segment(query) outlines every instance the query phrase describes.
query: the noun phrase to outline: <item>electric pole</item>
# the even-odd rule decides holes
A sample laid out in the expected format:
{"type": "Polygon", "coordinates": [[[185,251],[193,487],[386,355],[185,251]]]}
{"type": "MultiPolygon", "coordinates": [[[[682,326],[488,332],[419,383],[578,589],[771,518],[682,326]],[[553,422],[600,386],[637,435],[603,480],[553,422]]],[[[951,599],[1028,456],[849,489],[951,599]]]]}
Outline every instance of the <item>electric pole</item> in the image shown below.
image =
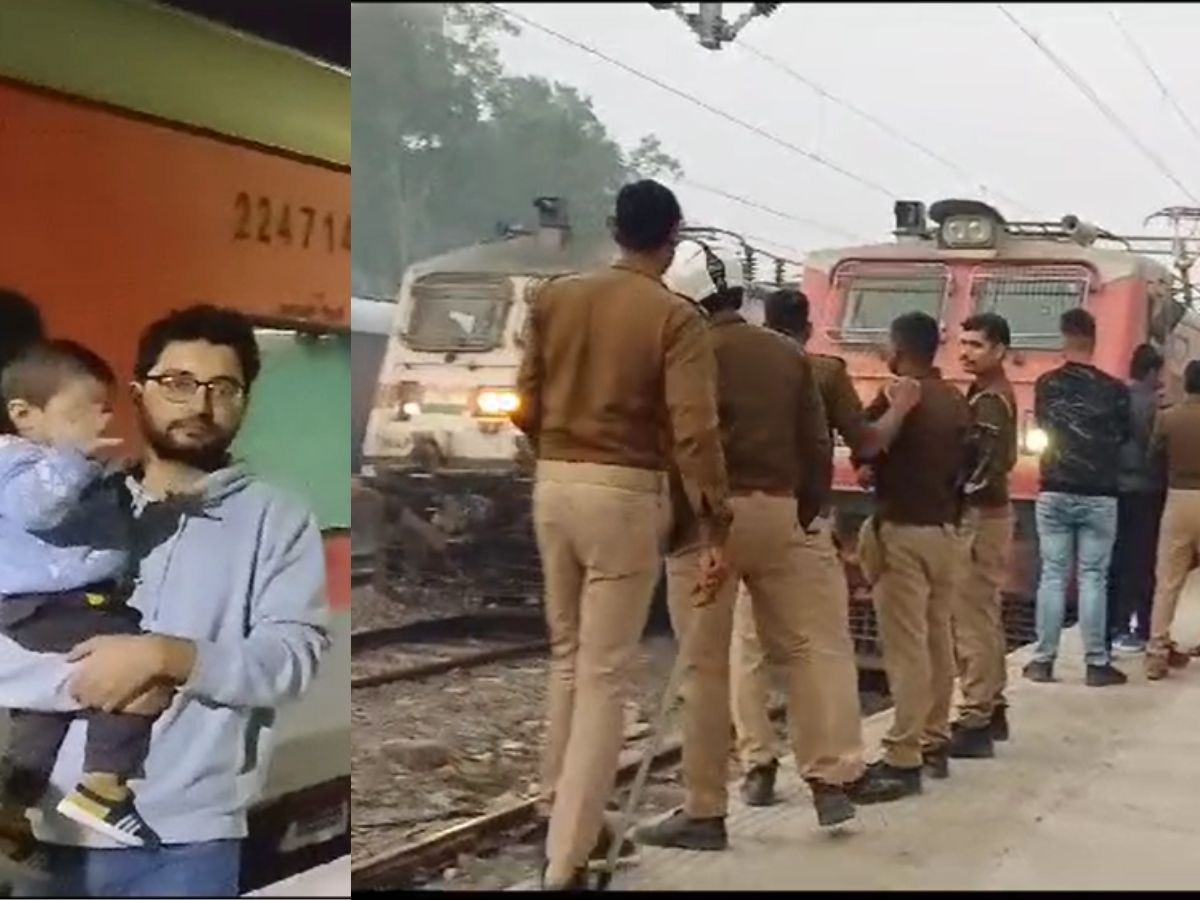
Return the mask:
{"type": "Polygon", "coordinates": [[[710,50],[720,50],[723,45],[734,40],[740,32],[753,18],[770,16],[778,7],[780,3],[754,3],[732,25],[722,17],[722,3],[703,2],[696,4],[698,12],[688,12],[682,3],[650,2],[651,7],[674,12],[699,38],[700,46],[710,50]]]}

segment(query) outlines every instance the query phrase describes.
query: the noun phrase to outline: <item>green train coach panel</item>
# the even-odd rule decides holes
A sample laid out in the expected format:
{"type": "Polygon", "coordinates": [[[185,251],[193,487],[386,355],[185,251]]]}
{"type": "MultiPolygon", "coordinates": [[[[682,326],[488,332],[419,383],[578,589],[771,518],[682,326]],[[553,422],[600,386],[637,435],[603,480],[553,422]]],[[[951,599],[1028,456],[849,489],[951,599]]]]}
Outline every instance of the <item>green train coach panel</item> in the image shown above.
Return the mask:
{"type": "Polygon", "coordinates": [[[349,485],[345,474],[350,471],[350,435],[351,347],[349,335],[308,335],[263,330],[258,335],[263,361],[262,372],[254,387],[248,417],[235,449],[238,455],[261,477],[305,499],[311,505],[323,530],[349,528],[351,522],[349,485]]]}

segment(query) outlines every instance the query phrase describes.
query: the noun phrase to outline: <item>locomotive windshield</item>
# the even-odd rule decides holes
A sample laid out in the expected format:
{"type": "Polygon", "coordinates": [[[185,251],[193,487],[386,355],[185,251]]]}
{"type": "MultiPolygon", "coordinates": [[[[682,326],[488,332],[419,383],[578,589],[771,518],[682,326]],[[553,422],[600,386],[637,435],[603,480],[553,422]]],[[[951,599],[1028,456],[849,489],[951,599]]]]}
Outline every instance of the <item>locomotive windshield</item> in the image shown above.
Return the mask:
{"type": "Polygon", "coordinates": [[[862,270],[847,273],[844,280],[846,301],[843,328],[848,337],[874,337],[887,332],[891,323],[897,316],[914,311],[923,312],[939,320],[947,285],[947,275],[944,269],[924,269],[915,271],[891,270],[870,271],[862,270]]]}
{"type": "Polygon", "coordinates": [[[422,277],[412,286],[413,306],[405,339],[412,349],[426,351],[484,351],[496,348],[502,340],[506,316],[512,297],[511,281],[504,276],[437,274],[422,277]]]}
{"type": "Polygon", "coordinates": [[[1058,320],[1065,310],[1082,305],[1088,288],[1089,274],[1087,269],[1072,267],[1051,268],[1030,270],[994,269],[977,273],[972,284],[972,296],[977,312],[996,312],[1010,323],[1013,346],[1030,349],[1058,349],[1062,344],[1058,320]]]}

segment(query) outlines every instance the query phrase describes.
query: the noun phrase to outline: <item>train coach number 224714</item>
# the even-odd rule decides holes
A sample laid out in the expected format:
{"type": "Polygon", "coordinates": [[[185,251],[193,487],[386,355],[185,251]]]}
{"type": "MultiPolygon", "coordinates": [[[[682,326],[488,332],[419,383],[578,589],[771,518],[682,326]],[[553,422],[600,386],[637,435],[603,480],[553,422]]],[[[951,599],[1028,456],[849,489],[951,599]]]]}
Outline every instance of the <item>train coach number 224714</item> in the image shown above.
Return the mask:
{"type": "Polygon", "coordinates": [[[349,215],[341,215],[307,206],[299,206],[262,196],[253,196],[247,192],[239,192],[235,200],[236,225],[234,235],[234,241],[254,241],[265,244],[280,244],[308,249],[323,249],[328,252],[349,251],[351,247],[351,221],[349,215]]]}

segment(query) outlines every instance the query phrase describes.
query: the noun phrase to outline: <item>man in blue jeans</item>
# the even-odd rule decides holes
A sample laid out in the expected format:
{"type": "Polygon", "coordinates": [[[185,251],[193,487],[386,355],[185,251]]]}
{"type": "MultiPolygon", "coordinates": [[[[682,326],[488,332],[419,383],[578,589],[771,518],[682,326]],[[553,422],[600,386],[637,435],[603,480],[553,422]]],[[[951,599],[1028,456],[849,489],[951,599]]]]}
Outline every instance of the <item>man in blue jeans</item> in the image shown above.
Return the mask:
{"type": "Polygon", "coordinates": [[[32,823],[45,855],[46,881],[18,886],[26,896],[83,897],[237,897],[241,840],[246,833],[248,807],[258,798],[268,765],[275,708],[306,691],[328,644],[324,554],[316,521],[306,509],[254,478],[228,454],[243,420],[260,361],[252,324],[237,312],[194,306],[150,325],[140,340],[132,393],[146,447],[141,469],[130,477],[139,579],[130,603],[140,611],[145,634],[97,637],[76,646],[69,656],[34,653],[0,636],[0,704],[46,711],[161,709],[137,791],[141,811],[164,841],[160,848],[124,848],[88,834],[55,811],[56,799],[78,779],[82,765],[86,722],[79,718],[69,730],[51,775],[51,788],[32,823]]]}
{"type": "Polygon", "coordinates": [[[1080,630],[1084,640],[1087,685],[1099,687],[1126,683],[1126,675],[1112,666],[1107,637],[1107,578],[1117,529],[1120,450],[1130,436],[1130,394],[1124,383],[1094,367],[1095,319],[1085,309],[1075,308],[1064,313],[1059,323],[1064,342],[1064,365],[1040,376],[1035,385],[1035,420],[1049,439],[1040,461],[1041,487],[1036,506],[1041,571],[1037,597],[1037,644],[1032,661],[1024,669],[1025,677],[1036,682],[1054,681],[1053,668],[1060,641],[1072,555],[1075,550],[1080,630]]]}

